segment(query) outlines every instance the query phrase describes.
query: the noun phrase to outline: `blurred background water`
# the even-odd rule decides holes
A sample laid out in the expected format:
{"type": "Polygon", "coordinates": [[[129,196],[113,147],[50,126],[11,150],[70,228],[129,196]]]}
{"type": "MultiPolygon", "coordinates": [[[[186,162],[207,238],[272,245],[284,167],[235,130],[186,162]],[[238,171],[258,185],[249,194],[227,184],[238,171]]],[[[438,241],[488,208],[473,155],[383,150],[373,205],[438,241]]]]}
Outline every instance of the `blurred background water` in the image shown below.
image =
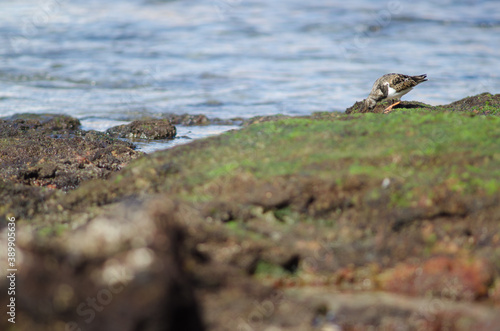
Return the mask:
{"type": "MultiPolygon", "coordinates": [[[[368,94],[374,81],[384,73],[428,74],[429,80],[403,98],[434,104],[443,104],[485,91],[500,93],[500,13],[498,1],[465,0],[417,1],[400,0],[380,1],[358,0],[274,0],[110,0],[106,1],[82,0],[0,0],[0,116],[26,112],[39,113],[64,113],[79,118],[86,129],[104,130],[111,126],[147,116],[160,117],[165,113],[205,114],[209,117],[229,118],[276,114],[306,115],[316,111],[342,111],[368,94]]],[[[197,138],[234,128],[230,126],[179,128],[183,136],[197,138]]]]}

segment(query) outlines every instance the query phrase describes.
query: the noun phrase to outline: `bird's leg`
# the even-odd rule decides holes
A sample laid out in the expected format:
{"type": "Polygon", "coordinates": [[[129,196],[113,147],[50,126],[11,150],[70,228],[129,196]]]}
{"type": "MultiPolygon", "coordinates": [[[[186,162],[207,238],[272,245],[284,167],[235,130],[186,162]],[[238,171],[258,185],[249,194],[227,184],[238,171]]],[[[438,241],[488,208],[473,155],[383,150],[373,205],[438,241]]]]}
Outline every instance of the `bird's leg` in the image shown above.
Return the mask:
{"type": "Polygon", "coordinates": [[[391,110],[392,112],[392,108],[397,105],[401,103],[400,99],[398,102],[394,103],[393,103],[384,110],[384,114],[386,114],[390,112],[391,110]]]}

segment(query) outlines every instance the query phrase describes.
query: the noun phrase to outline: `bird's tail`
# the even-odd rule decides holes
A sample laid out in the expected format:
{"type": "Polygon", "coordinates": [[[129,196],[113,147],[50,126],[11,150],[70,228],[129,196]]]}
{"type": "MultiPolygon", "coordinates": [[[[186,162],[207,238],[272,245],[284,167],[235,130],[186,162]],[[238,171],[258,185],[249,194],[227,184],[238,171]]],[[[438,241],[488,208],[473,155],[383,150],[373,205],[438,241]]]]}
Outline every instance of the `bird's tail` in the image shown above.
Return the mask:
{"type": "Polygon", "coordinates": [[[426,76],[427,78],[427,74],[423,74],[423,75],[416,76],[412,76],[412,79],[418,84],[422,82],[427,81],[426,76]]]}

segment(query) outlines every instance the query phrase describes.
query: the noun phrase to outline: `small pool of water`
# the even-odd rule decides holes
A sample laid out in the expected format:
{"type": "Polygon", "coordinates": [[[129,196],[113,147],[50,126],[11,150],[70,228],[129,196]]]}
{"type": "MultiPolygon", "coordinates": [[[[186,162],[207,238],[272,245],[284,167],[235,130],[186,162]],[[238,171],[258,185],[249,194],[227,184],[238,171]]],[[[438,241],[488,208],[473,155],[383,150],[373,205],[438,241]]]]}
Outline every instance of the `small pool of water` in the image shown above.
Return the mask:
{"type": "MultiPolygon", "coordinates": [[[[151,153],[155,151],[169,148],[191,142],[195,139],[199,139],[219,134],[231,130],[236,130],[241,128],[240,126],[232,125],[218,125],[196,126],[188,126],[176,125],[177,134],[174,139],[170,139],[149,141],[133,141],[139,151],[147,153],[151,153]]],[[[131,123],[131,121],[110,120],[110,119],[94,117],[92,117],[81,120],[81,128],[84,130],[94,130],[103,132],[114,126],[131,123]]]]}

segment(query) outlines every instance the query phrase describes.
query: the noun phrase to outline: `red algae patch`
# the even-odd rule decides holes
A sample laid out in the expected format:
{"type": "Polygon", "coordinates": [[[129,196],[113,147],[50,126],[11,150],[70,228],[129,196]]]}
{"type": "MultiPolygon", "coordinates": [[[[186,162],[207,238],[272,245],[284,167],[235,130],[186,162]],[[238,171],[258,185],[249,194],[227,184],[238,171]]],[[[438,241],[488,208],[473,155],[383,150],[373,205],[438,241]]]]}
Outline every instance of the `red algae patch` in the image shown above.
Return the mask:
{"type": "Polygon", "coordinates": [[[457,258],[442,256],[437,256],[429,259],[422,264],[402,263],[380,275],[379,279],[379,283],[382,289],[387,291],[407,294],[412,295],[421,295],[432,294],[433,296],[444,297],[456,300],[474,300],[488,296],[488,289],[493,281],[493,270],[489,263],[484,259],[457,258]]]}

